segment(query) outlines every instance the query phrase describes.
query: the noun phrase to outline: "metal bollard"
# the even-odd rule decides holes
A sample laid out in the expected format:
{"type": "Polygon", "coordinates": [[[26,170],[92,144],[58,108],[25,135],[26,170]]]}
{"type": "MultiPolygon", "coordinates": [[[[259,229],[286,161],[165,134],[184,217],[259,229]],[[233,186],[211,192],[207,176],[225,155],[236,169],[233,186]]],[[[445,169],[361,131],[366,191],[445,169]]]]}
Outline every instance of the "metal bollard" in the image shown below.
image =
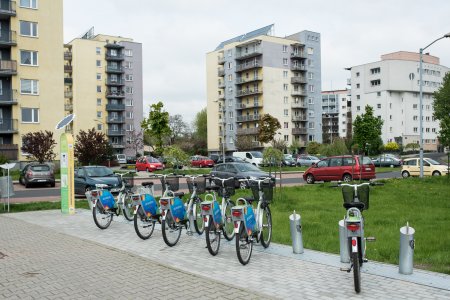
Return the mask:
{"type": "Polygon", "coordinates": [[[399,273],[403,274],[408,275],[413,273],[413,259],[415,244],[414,236],[415,230],[409,226],[408,221],[405,227],[400,228],[400,245],[399,268],[399,273]]]}
{"type": "Polygon", "coordinates": [[[350,262],[349,249],[348,241],[347,230],[345,227],[345,223],[344,219],[339,221],[339,231],[340,251],[340,261],[343,263],[348,263],[350,262]]]}
{"type": "Polygon", "coordinates": [[[296,214],[295,209],[293,213],[293,214],[289,216],[290,222],[290,228],[292,243],[293,249],[293,253],[300,254],[304,252],[303,246],[302,235],[301,218],[299,214],[296,214]]]}

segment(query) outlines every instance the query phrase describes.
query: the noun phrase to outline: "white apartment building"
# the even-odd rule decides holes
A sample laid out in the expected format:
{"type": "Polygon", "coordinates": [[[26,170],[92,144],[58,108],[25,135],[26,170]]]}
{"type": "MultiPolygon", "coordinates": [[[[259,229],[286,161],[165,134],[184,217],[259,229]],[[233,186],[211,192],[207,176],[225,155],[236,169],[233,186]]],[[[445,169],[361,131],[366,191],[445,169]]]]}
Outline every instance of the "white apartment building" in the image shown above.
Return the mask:
{"type": "MultiPolygon", "coordinates": [[[[364,113],[366,104],[374,107],[374,114],[383,120],[382,137],[383,143],[394,141],[400,144],[419,143],[420,138],[419,125],[419,53],[400,51],[380,56],[382,61],[351,67],[351,96],[353,120],[358,115],[364,113]]],[[[423,58],[423,128],[424,150],[437,150],[438,143],[439,122],[433,118],[433,93],[439,89],[443,79],[449,68],[441,65],[438,57],[425,54],[423,58]]]]}

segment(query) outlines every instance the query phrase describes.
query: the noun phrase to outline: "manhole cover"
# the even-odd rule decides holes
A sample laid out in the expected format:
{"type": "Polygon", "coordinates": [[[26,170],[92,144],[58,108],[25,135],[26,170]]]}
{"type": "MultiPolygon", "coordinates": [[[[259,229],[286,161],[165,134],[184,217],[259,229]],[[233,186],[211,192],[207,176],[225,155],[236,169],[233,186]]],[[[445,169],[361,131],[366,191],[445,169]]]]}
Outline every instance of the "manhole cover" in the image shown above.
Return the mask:
{"type": "Polygon", "coordinates": [[[7,256],[7,255],[1,252],[0,253],[0,259],[2,259],[7,256]]]}

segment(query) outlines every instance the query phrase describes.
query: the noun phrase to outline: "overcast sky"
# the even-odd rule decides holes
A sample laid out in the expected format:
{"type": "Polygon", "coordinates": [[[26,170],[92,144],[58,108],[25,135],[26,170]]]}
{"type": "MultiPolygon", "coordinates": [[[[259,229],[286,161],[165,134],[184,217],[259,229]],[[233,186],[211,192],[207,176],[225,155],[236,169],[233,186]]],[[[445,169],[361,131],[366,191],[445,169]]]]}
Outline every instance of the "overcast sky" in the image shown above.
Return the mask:
{"type": "MultiPolygon", "coordinates": [[[[423,1],[413,0],[379,0],[375,1],[355,0],[290,0],[231,0],[227,1],[201,0],[64,0],[64,41],[68,42],[94,26],[96,34],[105,34],[129,37],[143,44],[143,71],[145,116],[147,116],[149,105],[160,100],[164,101],[166,110],[171,114],[181,114],[186,122],[192,121],[196,113],[206,106],[206,53],[213,51],[220,42],[270,24],[275,24],[275,35],[282,37],[304,30],[315,31],[321,33],[322,51],[322,90],[345,89],[349,73],[344,68],[380,60],[380,55],[401,50],[417,52],[437,38],[450,32],[450,0],[423,1]]],[[[450,67],[450,38],[438,42],[425,51],[441,58],[441,64],[450,67]]]]}

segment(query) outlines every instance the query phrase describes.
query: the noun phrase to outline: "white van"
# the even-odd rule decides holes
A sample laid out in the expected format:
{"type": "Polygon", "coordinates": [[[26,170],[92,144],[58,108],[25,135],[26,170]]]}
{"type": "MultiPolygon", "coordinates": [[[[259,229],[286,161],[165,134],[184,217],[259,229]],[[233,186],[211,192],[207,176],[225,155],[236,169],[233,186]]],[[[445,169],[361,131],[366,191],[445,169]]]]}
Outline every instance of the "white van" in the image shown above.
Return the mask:
{"type": "Polygon", "coordinates": [[[263,160],[263,156],[261,152],[257,151],[249,151],[247,152],[234,152],[233,155],[234,157],[238,157],[244,160],[245,161],[250,163],[256,166],[260,166],[261,165],[263,160]]]}
{"type": "Polygon", "coordinates": [[[116,154],[116,160],[117,160],[119,164],[125,164],[127,163],[126,156],[125,154],[116,154]]]}

